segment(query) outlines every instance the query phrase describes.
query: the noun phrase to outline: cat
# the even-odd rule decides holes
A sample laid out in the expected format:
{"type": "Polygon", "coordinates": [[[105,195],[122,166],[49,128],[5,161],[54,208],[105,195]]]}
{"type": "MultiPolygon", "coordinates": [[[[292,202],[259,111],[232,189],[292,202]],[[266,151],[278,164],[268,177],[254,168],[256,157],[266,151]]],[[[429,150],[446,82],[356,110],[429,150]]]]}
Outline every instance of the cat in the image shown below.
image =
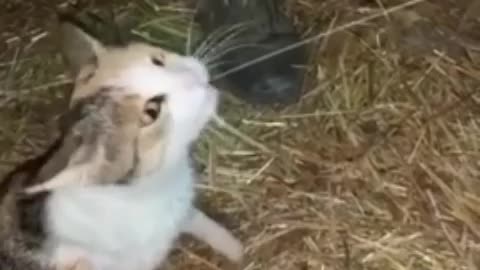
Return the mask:
{"type": "MultiPolygon", "coordinates": [[[[44,234],[39,247],[39,257],[53,267],[65,269],[75,266],[77,261],[87,262],[94,269],[153,269],[162,264],[180,233],[188,233],[209,244],[234,261],[239,261],[243,254],[243,246],[230,232],[192,205],[195,195],[194,184],[198,177],[191,164],[189,152],[191,146],[216,112],[218,97],[217,90],[209,84],[209,75],[205,65],[195,58],[181,55],[141,42],[136,42],[120,47],[106,46],[78,26],[73,18],[61,16],[61,25],[64,56],[74,79],[74,89],[70,96],[70,109],[89,98],[101,95],[102,89],[110,89],[110,94],[133,96],[139,113],[140,126],[133,126],[135,140],[127,136],[127,140],[134,145],[134,150],[126,161],[127,166],[115,166],[99,174],[94,173],[106,167],[98,166],[103,161],[107,161],[100,151],[83,151],[91,148],[81,140],[78,144],[69,128],[75,131],[75,124],[65,124],[61,136],[44,155],[24,164],[9,174],[2,184],[1,194],[13,190],[25,190],[30,197],[16,205],[22,229],[31,230],[25,235],[34,235],[39,230],[44,234]],[[119,173],[107,181],[99,184],[73,180],[82,178],[82,171],[105,176],[105,172],[119,173]],[[58,179],[50,183],[68,183],[55,185],[53,189],[29,189],[53,179],[58,179]],[[122,174],[128,183],[119,185],[110,182],[122,174]],[[27,165],[34,166],[33,171],[26,172],[27,165]],[[39,199],[35,199],[37,194],[45,194],[39,199]]],[[[94,145],[109,142],[94,133],[94,145]]]]}

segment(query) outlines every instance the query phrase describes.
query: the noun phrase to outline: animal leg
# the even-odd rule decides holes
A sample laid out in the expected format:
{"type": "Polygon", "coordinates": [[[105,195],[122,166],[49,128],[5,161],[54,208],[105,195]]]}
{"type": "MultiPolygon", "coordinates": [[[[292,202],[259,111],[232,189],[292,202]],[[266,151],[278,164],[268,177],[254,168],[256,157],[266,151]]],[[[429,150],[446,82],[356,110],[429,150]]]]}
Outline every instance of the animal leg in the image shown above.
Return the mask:
{"type": "Polygon", "coordinates": [[[89,172],[89,168],[86,164],[82,164],[63,170],[49,180],[45,182],[28,187],[23,191],[28,194],[33,194],[52,190],[70,184],[82,184],[89,178],[85,176],[87,176],[89,172]]]}
{"type": "Polygon", "coordinates": [[[50,262],[52,269],[59,270],[93,270],[93,266],[89,262],[85,253],[82,249],[70,246],[61,245],[55,249],[50,262]]]}
{"type": "Polygon", "coordinates": [[[243,256],[243,244],[236,238],[225,228],[198,209],[194,209],[194,214],[184,228],[183,232],[188,233],[200,240],[205,242],[213,248],[225,255],[226,257],[235,262],[239,262],[243,256]]]}
{"type": "Polygon", "coordinates": [[[59,270],[94,270],[93,266],[85,259],[78,259],[76,263],[72,265],[66,266],[66,268],[62,268],[59,270]]]}

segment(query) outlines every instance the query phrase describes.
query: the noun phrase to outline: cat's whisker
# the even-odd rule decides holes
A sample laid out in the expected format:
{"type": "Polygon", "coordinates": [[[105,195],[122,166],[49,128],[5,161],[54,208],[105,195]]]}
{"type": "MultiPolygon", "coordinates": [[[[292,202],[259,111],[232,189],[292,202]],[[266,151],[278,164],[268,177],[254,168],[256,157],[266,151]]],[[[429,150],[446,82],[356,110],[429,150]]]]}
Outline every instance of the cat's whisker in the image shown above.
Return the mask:
{"type": "Polygon", "coordinates": [[[209,72],[213,73],[215,69],[222,66],[223,65],[229,63],[226,61],[218,61],[218,62],[211,64],[207,66],[209,71],[209,72]]]}
{"type": "Polygon", "coordinates": [[[353,27],[357,26],[362,25],[370,21],[383,17],[387,15],[407,8],[413,6],[417,4],[426,1],[424,0],[411,0],[407,2],[399,5],[397,5],[392,7],[370,15],[362,18],[339,26],[334,28],[329,29],[317,35],[289,45],[279,49],[266,54],[255,59],[253,59],[212,77],[211,81],[218,80],[238,71],[242,70],[258,63],[264,61],[281,54],[308,44],[314,42],[323,38],[339,32],[344,31],[353,27]]]}
{"type": "Polygon", "coordinates": [[[194,55],[198,57],[202,55],[208,50],[209,50],[209,45],[214,44],[220,40],[222,40],[222,37],[226,36],[231,32],[235,31],[239,31],[243,28],[245,28],[251,23],[240,23],[225,27],[221,27],[214,31],[205,38],[197,48],[194,53],[194,55]]]}
{"type": "Polygon", "coordinates": [[[197,56],[201,58],[206,54],[213,48],[220,45],[222,40],[227,40],[231,39],[231,36],[236,36],[237,34],[236,33],[241,31],[234,31],[237,29],[233,29],[231,28],[226,30],[221,34],[223,35],[212,35],[208,36],[206,40],[203,42],[199,48],[197,48],[196,55],[197,56]],[[232,35],[228,33],[233,32],[232,35]]]}
{"type": "Polygon", "coordinates": [[[223,29],[225,28],[220,27],[220,28],[213,32],[204,39],[195,50],[194,55],[197,56],[203,53],[206,47],[215,40],[217,35],[223,34],[223,32],[225,32],[229,31],[229,28],[223,29]]]}
{"type": "Polygon", "coordinates": [[[198,11],[199,6],[197,5],[194,10],[191,10],[193,15],[191,16],[190,17],[189,25],[188,30],[186,43],[185,47],[185,51],[186,55],[191,55],[192,51],[193,43],[192,45],[193,33],[193,29],[195,24],[195,20],[194,16],[198,11]]]}
{"type": "Polygon", "coordinates": [[[237,46],[239,42],[241,42],[242,38],[237,36],[242,33],[239,31],[234,33],[233,33],[226,37],[213,46],[212,46],[207,49],[206,50],[202,56],[202,59],[209,59],[212,54],[214,55],[220,51],[220,52],[231,47],[237,46]]]}
{"type": "Polygon", "coordinates": [[[252,22],[239,22],[241,23],[237,23],[225,26],[221,26],[216,29],[210,33],[209,33],[207,37],[205,38],[204,43],[209,43],[217,41],[221,39],[221,37],[226,35],[230,32],[236,31],[240,29],[248,27],[251,23],[252,22]]]}
{"type": "Polygon", "coordinates": [[[240,41],[240,39],[235,39],[234,37],[230,37],[233,39],[229,40],[224,40],[220,43],[215,46],[210,47],[208,51],[203,54],[201,59],[204,61],[209,62],[211,58],[220,52],[221,52],[231,47],[238,46],[238,44],[240,41]]]}

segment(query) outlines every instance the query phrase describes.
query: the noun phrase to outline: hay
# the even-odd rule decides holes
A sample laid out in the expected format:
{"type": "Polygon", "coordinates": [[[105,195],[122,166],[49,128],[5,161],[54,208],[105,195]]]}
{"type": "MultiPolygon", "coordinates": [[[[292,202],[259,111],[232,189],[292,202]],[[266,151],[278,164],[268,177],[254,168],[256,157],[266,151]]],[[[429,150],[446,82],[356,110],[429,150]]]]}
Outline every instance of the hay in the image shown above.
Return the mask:
{"type": "MultiPolygon", "coordinates": [[[[473,34],[478,26],[468,18],[475,1],[424,1],[411,9],[388,14],[386,9],[407,1],[329,1],[304,0],[289,1],[288,10],[306,37],[355,21],[359,22],[316,43],[305,94],[300,103],[281,110],[258,108],[225,100],[219,113],[226,121],[212,124],[199,145],[196,156],[205,169],[206,180],[200,186],[202,207],[233,229],[248,247],[243,269],[402,269],[480,269],[480,137],[478,57],[473,34]],[[377,13],[375,21],[363,19],[377,13]]],[[[39,103],[50,101],[60,91],[65,80],[52,53],[37,54],[32,59],[11,49],[0,66],[2,95],[10,97],[7,108],[2,106],[1,145],[5,167],[34,152],[41,150],[40,135],[50,134],[43,124],[33,124],[39,103]]],[[[172,257],[172,269],[223,269],[224,260],[197,242],[185,240],[172,257]]],[[[181,27],[170,33],[177,35],[176,44],[186,37],[181,30],[189,22],[179,12],[181,27]]],[[[152,23],[152,14],[142,15],[143,27],[152,23]]],[[[140,14],[134,5],[130,7],[133,14],[140,14]]],[[[146,28],[141,28],[140,33],[152,33],[146,28]]],[[[29,47],[28,42],[17,46],[29,47]]]]}

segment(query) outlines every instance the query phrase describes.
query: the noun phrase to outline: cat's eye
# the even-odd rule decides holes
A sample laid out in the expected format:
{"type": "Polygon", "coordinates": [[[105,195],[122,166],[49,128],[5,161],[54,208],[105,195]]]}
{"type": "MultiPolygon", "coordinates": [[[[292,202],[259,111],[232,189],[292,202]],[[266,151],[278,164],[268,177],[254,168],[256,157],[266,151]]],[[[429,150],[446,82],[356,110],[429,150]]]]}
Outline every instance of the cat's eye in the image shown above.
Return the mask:
{"type": "Polygon", "coordinates": [[[145,111],[145,113],[149,118],[150,116],[150,119],[154,120],[158,117],[159,111],[155,109],[151,108],[147,108],[145,111]]]}
{"type": "Polygon", "coordinates": [[[161,112],[161,108],[163,103],[165,102],[166,98],[164,95],[160,95],[152,98],[148,100],[145,106],[144,111],[143,123],[146,125],[153,123],[159,116],[161,112]]]}
{"type": "Polygon", "coordinates": [[[160,59],[156,57],[151,57],[151,60],[154,65],[162,67],[164,66],[164,62],[160,59]]]}

